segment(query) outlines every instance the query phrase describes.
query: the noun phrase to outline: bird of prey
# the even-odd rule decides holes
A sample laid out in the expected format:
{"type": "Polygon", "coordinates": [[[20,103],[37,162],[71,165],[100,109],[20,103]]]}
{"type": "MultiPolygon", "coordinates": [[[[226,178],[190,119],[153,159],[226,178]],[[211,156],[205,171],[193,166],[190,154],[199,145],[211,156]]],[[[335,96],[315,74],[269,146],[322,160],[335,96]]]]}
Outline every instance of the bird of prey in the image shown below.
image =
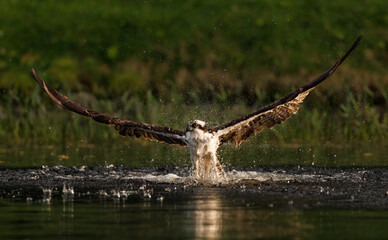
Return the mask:
{"type": "Polygon", "coordinates": [[[59,105],[66,109],[85,116],[89,117],[98,122],[112,126],[123,136],[130,136],[143,137],[149,139],[174,145],[185,146],[189,148],[191,155],[191,161],[194,168],[195,179],[203,181],[217,181],[217,179],[226,178],[226,175],[221,164],[217,158],[217,150],[223,143],[232,142],[237,146],[249,137],[261,131],[266,127],[270,129],[296,114],[307,95],[320,83],[332,75],[340,65],[359,44],[362,37],[360,35],[350,48],[333,66],[311,81],[281,98],[251,113],[216,127],[209,128],[204,121],[198,120],[189,121],[184,131],[175,130],[168,127],[126,120],[104,114],[85,107],[71,100],[46,84],[43,80],[41,80],[34,69],[30,70],[31,75],[37,82],[47,93],[51,99],[59,105]]]}

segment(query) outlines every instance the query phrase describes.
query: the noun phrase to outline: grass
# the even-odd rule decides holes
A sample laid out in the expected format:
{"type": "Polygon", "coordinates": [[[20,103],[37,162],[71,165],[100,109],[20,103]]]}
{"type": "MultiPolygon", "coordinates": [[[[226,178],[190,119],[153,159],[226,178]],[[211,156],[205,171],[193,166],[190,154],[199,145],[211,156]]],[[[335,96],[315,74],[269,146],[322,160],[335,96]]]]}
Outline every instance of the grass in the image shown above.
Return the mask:
{"type": "MultiPolygon", "coordinates": [[[[366,142],[371,143],[386,142],[388,135],[388,117],[386,112],[382,117],[379,108],[368,104],[370,99],[354,94],[349,90],[343,103],[328,111],[326,107],[320,107],[315,101],[314,91],[307,99],[305,105],[294,117],[272,130],[265,130],[252,140],[262,143],[308,143],[313,144],[324,143],[337,144],[366,142]]],[[[57,143],[61,144],[111,142],[130,142],[147,143],[147,140],[137,139],[124,140],[111,128],[97,123],[90,119],[65,111],[54,104],[37,86],[28,99],[19,98],[13,91],[7,92],[6,103],[0,107],[0,139],[2,144],[12,144],[33,143],[48,144],[57,143]]],[[[209,103],[205,105],[186,105],[180,100],[178,93],[171,93],[179,99],[166,104],[148,94],[147,101],[143,102],[138,98],[125,94],[120,98],[115,100],[98,100],[88,93],[82,92],[75,95],[67,94],[73,99],[97,110],[126,119],[164,125],[180,130],[185,128],[187,121],[194,119],[202,119],[208,122],[210,127],[221,124],[254,110],[256,107],[249,107],[239,103],[224,105],[217,103],[209,103]]]]}
{"type": "Polygon", "coordinates": [[[348,0],[334,2],[324,1],[222,1],[112,1],[62,1],[46,0],[42,1],[0,1],[0,143],[44,142],[68,142],[86,140],[94,142],[120,139],[113,130],[57,109],[37,87],[28,74],[29,69],[36,68],[39,74],[54,87],[102,111],[126,118],[171,126],[182,130],[189,119],[201,118],[217,125],[272,101],[316,76],[336,61],[360,34],[364,35],[361,45],[329,80],[319,86],[309,98],[298,115],[273,131],[265,131],[257,141],[296,142],[334,142],[387,141],[387,108],[388,70],[386,66],[388,56],[387,1],[372,0],[355,2],[348,0]],[[182,113],[176,117],[175,111],[182,113]]]}

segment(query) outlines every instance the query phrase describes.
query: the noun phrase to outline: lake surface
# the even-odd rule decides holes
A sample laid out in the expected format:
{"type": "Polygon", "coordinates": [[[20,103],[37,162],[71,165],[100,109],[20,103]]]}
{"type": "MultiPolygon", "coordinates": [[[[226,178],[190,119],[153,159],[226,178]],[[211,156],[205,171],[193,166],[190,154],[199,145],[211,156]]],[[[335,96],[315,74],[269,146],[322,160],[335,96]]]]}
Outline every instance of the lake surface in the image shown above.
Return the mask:
{"type": "Polygon", "coordinates": [[[387,235],[388,211],[365,210],[319,209],[300,210],[288,209],[279,209],[253,205],[260,199],[240,198],[224,198],[208,192],[200,192],[193,195],[191,199],[157,202],[144,201],[136,202],[111,201],[94,199],[90,200],[79,200],[70,202],[59,200],[52,201],[50,204],[15,200],[0,200],[1,228],[0,239],[46,239],[63,238],[86,239],[164,239],[223,238],[302,239],[385,239],[387,235]]]}
{"type": "MultiPolygon", "coordinates": [[[[191,164],[188,148],[172,146],[149,141],[132,141],[126,145],[118,144],[97,144],[61,145],[41,145],[6,147],[0,148],[0,167],[27,167],[54,166],[60,165],[65,166],[96,166],[121,165],[133,167],[139,167],[169,165],[187,166],[191,164]]],[[[369,144],[363,145],[301,145],[297,144],[280,146],[268,144],[260,144],[248,141],[241,145],[237,149],[230,145],[222,146],[218,151],[220,160],[224,166],[308,166],[312,165],[332,167],[357,166],[388,166],[388,145],[369,144]]]]}
{"type": "Polygon", "coordinates": [[[349,146],[305,146],[291,145],[280,147],[268,145],[255,146],[249,143],[237,149],[225,147],[220,154],[230,179],[225,183],[210,186],[199,184],[191,178],[189,155],[186,149],[160,144],[145,144],[133,143],[127,146],[107,145],[57,146],[31,146],[0,149],[0,239],[48,239],[57,238],[92,239],[154,238],[183,239],[203,238],[208,239],[226,238],[297,239],[386,239],[388,232],[388,156],[386,146],[371,145],[349,146]]]}

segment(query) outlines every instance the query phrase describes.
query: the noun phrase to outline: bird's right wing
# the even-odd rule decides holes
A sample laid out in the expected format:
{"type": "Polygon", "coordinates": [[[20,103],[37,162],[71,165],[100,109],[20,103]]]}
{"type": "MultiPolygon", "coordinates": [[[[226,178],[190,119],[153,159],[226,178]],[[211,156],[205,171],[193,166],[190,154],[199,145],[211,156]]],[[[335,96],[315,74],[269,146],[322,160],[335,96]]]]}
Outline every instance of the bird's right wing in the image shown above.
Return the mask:
{"type": "Polygon", "coordinates": [[[183,146],[186,145],[185,138],[185,133],[181,131],[171,129],[167,127],[135,122],[128,120],[122,120],[116,117],[114,117],[92,110],[81,105],[69,99],[54,89],[50,87],[42,80],[41,80],[33,68],[30,72],[32,77],[36,80],[41,87],[45,90],[52,100],[62,107],[66,109],[91,118],[96,121],[105,124],[113,126],[119,133],[120,135],[127,136],[131,136],[142,137],[153,140],[170,144],[174,144],[183,146]]]}
{"type": "Polygon", "coordinates": [[[233,120],[225,124],[215,128],[210,129],[208,130],[219,137],[221,144],[230,141],[237,145],[238,145],[252,135],[263,130],[264,127],[271,128],[282,123],[293,115],[296,114],[306,96],[320,83],[331,76],[340,65],[359,44],[362,37],[360,35],[350,48],[334,65],[317,77],[296,90],[277,100],[249,114],[233,120]]]}

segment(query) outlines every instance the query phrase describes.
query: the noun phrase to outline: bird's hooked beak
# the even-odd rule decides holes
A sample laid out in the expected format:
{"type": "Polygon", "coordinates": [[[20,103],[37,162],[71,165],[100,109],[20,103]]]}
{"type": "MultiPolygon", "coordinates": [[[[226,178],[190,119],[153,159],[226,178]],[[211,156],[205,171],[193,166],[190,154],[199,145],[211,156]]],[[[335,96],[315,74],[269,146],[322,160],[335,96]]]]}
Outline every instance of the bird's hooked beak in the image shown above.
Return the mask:
{"type": "Polygon", "coordinates": [[[206,125],[202,124],[204,125],[197,123],[199,122],[194,121],[193,122],[189,122],[187,126],[186,131],[192,131],[196,129],[200,129],[206,132],[208,131],[206,125]]]}
{"type": "Polygon", "coordinates": [[[190,124],[190,122],[187,126],[186,131],[192,131],[198,126],[195,124],[190,124]]]}

